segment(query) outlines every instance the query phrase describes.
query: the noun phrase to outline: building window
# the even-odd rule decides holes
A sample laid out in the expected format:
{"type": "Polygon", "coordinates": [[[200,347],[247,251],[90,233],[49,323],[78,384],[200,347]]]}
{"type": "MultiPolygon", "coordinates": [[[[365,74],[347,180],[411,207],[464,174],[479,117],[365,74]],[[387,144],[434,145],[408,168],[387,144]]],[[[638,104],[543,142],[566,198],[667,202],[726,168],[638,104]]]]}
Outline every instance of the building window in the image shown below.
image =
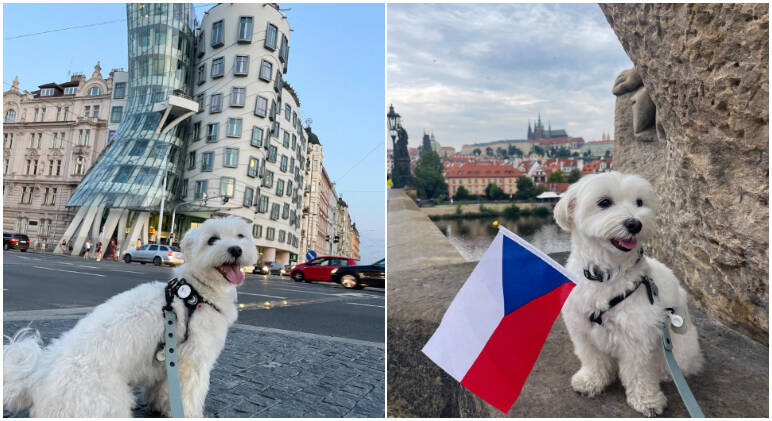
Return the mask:
{"type": "Polygon", "coordinates": [[[52,88],[43,88],[45,89],[41,89],[40,94],[41,97],[46,96],[53,96],[54,92],[54,89],[52,88]]]}
{"type": "Polygon", "coordinates": [[[291,107],[289,104],[285,104],[285,118],[288,122],[291,121],[291,107]]]}
{"type": "Polygon", "coordinates": [[[257,177],[258,163],[258,159],[256,158],[250,157],[247,170],[247,174],[248,176],[253,178],[257,177]]]}
{"type": "Polygon", "coordinates": [[[224,76],[224,57],[219,57],[212,60],[211,73],[211,78],[218,78],[224,76]]]}
{"type": "Polygon", "coordinates": [[[114,106],[113,108],[112,106],[110,121],[112,123],[120,123],[120,122],[122,118],[123,107],[121,106],[114,106]]]}
{"type": "Polygon", "coordinates": [[[56,172],[55,175],[58,176],[61,174],[61,160],[57,160],[56,172]]]}
{"type": "Polygon", "coordinates": [[[196,153],[194,150],[193,152],[189,152],[188,163],[188,169],[191,170],[195,169],[196,159],[196,153]]]}
{"type": "Polygon", "coordinates": [[[217,93],[219,94],[215,94],[211,95],[210,100],[210,113],[214,113],[221,112],[222,110],[222,94],[217,93]]]}
{"type": "Polygon", "coordinates": [[[132,149],[129,153],[129,156],[142,156],[147,146],[148,142],[147,140],[143,140],[141,141],[136,142],[132,149]]]}
{"type": "MultiPolygon", "coordinates": [[[[274,90],[278,93],[279,97],[279,101],[281,101],[281,91],[283,86],[281,69],[277,69],[275,81],[274,79],[274,90]]],[[[281,113],[280,112],[281,110],[279,105],[277,112],[281,113]]]]}
{"type": "Polygon", "coordinates": [[[266,230],[266,240],[273,241],[275,237],[275,228],[269,227],[266,230]]]}
{"type": "Polygon", "coordinates": [[[242,87],[233,87],[231,97],[231,107],[244,107],[245,103],[246,92],[246,88],[242,87]]]}
{"type": "Polygon", "coordinates": [[[203,153],[202,154],[202,166],[201,171],[203,172],[207,172],[212,171],[213,163],[213,152],[205,152],[203,153]]]}
{"type": "Polygon", "coordinates": [[[255,224],[252,228],[252,234],[254,238],[258,239],[262,237],[262,228],[264,228],[260,225],[255,224]]]}
{"type": "Polygon", "coordinates": [[[272,51],[276,49],[278,30],[278,28],[274,25],[268,22],[267,26],[265,39],[264,43],[264,47],[272,51]]]}
{"type": "Polygon", "coordinates": [[[234,195],[235,183],[235,179],[230,177],[221,177],[220,182],[220,195],[222,196],[233,197],[234,195]]]}
{"type": "Polygon", "coordinates": [[[253,17],[242,16],[239,20],[238,33],[238,42],[251,42],[252,38],[253,26],[253,17]]]}
{"type": "Polygon", "coordinates": [[[207,125],[207,142],[217,142],[218,138],[218,135],[219,123],[211,123],[207,125]]]}
{"type": "Polygon", "coordinates": [[[288,157],[284,155],[281,156],[280,166],[280,170],[283,172],[287,172],[288,162],[288,157]]]}
{"type": "Polygon", "coordinates": [[[114,87],[114,94],[113,98],[117,99],[121,99],[125,98],[126,92],[126,82],[117,82],[114,87]]]}
{"type": "Polygon", "coordinates": [[[249,56],[240,56],[236,55],[234,63],[234,75],[239,76],[248,76],[249,60],[249,56]]]}
{"type": "Polygon", "coordinates": [[[282,62],[286,64],[288,60],[288,40],[286,36],[287,35],[282,34],[282,38],[280,50],[279,57],[282,62]]]}
{"type": "MultiPolygon", "coordinates": [[[[100,107],[99,105],[94,105],[93,108],[93,112],[92,117],[98,118],[100,107]]],[[[42,117],[44,120],[45,114],[45,108],[43,108],[42,113],[42,117]]]]}
{"type": "Polygon", "coordinates": [[[270,61],[263,59],[261,62],[261,66],[259,76],[260,79],[269,82],[271,81],[272,71],[272,64],[270,61]]]}
{"type": "Polygon", "coordinates": [[[214,49],[223,45],[223,27],[224,23],[222,19],[221,21],[214,22],[212,25],[211,45],[214,49]]]}
{"type": "Polygon", "coordinates": [[[227,137],[240,137],[242,129],[242,118],[229,118],[227,122],[227,128],[226,133],[227,137]]]}
{"type": "Polygon", "coordinates": [[[274,163],[276,162],[277,158],[277,147],[273,145],[270,145],[268,151],[267,161],[274,163]]]}
{"type": "Polygon", "coordinates": [[[276,184],[276,195],[279,197],[283,196],[284,192],[284,180],[280,179],[277,179],[276,184]]]}
{"type": "Polygon", "coordinates": [[[264,133],[263,129],[256,126],[253,127],[251,142],[251,145],[259,148],[263,146],[263,133],[264,133]]]}
{"type": "Polygon", "coordinates": [[[201,123],[199,122],[197,122],[193,124],[193,142],[200,140],[200,131],[201,123]]]}
{"type": "Polygon", "coordinates": [[[205,32],[201,31],[199,35],[199,37],[197,41],[197,46],[196,48],[198,57],[202,57],[205,53],[205,32]]]}
{"type": "Polygon", "coordinates": [[[268,196],[262,195],[258,195],[259,198],[258,203],[259,201],[258,212],[262,213],[266,213],[268,210],[269,204],[269,200],[268,196]]]}
{"type": "Polygon", "coordinates": [[[202,199],[206,193],[207,192],[208,182],[207,180],[198,180],[200,181],[196,181],[196,186],[194,195],[194,199],[202,199]]]}
{"type": "Polygon", "coordinates": [[[97,87],[91,87],[88,93],[88,96],[98,96],[102,95],[101,88],[97,87]]]}
{"type": "Polygon", "coordinates": [[[270,219],[274,220],[278,220],[279,218],[280,211],[281,207],[278,203],[273,203],[271,208],[270,219]]]}
{"type": "Polygon", "coordinates": [[[126,183],[128,180],[131,174],[134,167],[126,165],[119,167],[119,169],[114,179],[113,178],[113,182],[120,183],[126,183]]]}
{"type": "Polygon", "coordinates": [[[57,107],[57,110],[56,121],[60,121],[61,117],[61,113],[62,109],[61,107],[57,107]]]}
{"type": "Polygon", "coordinates": [[[182,185],[181,197],[184,199],[187,198],[188,194],[188,187],[189,181],[188,179],[184,179],[182,185]]]}
{"type": "Polygon", "coordinates": [[[66,87],[64,90],[64,95],[75,95],[77,91],[77,87],[66,87]]]}
{"type": "Polygon", "coordinates": [[[248,207],[252,206],[253,202],[253,197],[254,191],[252,188],[246,187],[245,190],[244,196],[243,205],[248,207]]]}
{"type": "Polygon", "coordinates": [[[234,168],[238,166],[238,148],[225,148],[223,158],[224,156],[223,166],[226,167],[234,168]]]}
{"type": "MultiPolygon", "coordinates": [[[[85,117],[89,117],[91,108],[90,106],[85,106],[84,109],[84,115],[85,117]]],[[[38,110],[36,107],[35,112],[35,121],[37,121],[38,115],[38,110]]]]}
{"type": "Polygon", "coordinates": [[[158,172],[158,168],[141,168],[136,178],[132,184],[134,185],[145,186],[151,185],[153,180],[158,172]]]}
{"type": "Polygon", "coordinates": [[[5,117],[5,123],[14,123],[15,121],[16,115],[16,111],[14,110],[8,110],[5,117]]]}
{"type": "Polygon", "coordinates": [[[279,230],[278,241],[278,242],[282,243],[285,242],[286,238],[286,232],[283,230],[279,230]]]}
{"type": "Polygon", "coordinates": [[[197,76],[198,84],[200,85],[206,82],[206,63],[202,63],[198,68],[198,72],[197,76]]]}
{"type": "Polygon", "coordinates": [[[199,94],[197,97],[198,106],[198,110],[197,113],[200,113],[204,111],[204,94],[199,94]]]}
{"type": "Polygon", "coordinates": [[[288,180],[287,182],[286,193],[287,196],[292,196],[292,188],[293,184],[292,180],[288,180]]]}
{"type": "Polygon", "coordinates": [[[266,170],[265,173],[265,177],[263,178],[263,182],[262,186],[264,187],[271,188],[273,187],[273,175],[274,175],[272,171],[266,170]]]}
{"type": "Polygon", "coordinates": [[[273,124],[272,133],[271,132],[272,137],[274,137],[278,138],[280,129],[280,123],[275,121],[273,124]]]}
{"type": "Polygon", "coordinates": [[[268,99],[261,96],[257,96],[256,101],[254,114],[261,117],[266,117],[268,112],[268,99]]]}
{"type": "Polygon", "coordinates": [[[282,219],[288,219],[289,217],[289,204],[285,203],[283,206],[282,213],[282,219]]]}
{"type": "Polygon", "coordinates": [[[290,146],[290,133],[285,130],[283,133],[283,145],[285,148],[289,148],[290,146]]]}

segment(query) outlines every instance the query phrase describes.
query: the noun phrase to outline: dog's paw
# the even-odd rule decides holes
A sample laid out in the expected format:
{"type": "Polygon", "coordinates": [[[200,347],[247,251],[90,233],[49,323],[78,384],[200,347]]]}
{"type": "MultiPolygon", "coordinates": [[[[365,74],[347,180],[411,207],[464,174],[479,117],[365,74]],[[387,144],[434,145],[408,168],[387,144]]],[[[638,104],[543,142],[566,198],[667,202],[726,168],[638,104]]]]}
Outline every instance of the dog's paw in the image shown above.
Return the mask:
{"type": "Polygon", "coordinates": [[[631,393],[627,395],[627,402],[631,407],[642,414],[647,417],[654,417],[658,415],[661,415],[667,404],[667,399],[663,392],[658,390],[654,393],[643,395],[631,393]]]}
{"type": "Polygon", "coordinates": [[[611,381],[610,376],[583,368],[582,368],[573,375],[571,379],[571,385],[574,391],[588,397],[592,397],[603,391],[610,382],[611,381]]]}

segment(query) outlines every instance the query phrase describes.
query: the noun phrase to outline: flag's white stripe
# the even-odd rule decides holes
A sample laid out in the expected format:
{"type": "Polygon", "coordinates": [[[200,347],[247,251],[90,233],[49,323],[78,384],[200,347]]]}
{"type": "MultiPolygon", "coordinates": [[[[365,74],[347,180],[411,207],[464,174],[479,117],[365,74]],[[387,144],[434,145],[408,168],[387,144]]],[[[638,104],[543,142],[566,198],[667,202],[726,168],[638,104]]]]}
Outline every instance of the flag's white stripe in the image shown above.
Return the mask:
{"type": "Polygon", "coordinates": [[[519,244],[524,247],[547,263],[577,285],[582,281],[576,276],[550,257],[545,253],[517,235],[499,224],[499,233],[502,233],[519,244]]]}
{"type": "Polygon", "coordinates": [[[423,349],[425,354],[458,381],[461,381],[483,349],[492,334],[504,316],[504,300],[502,286],[502,251],[503,237],[500,231],[474,270],[451,303],[442,320],[440,325],[423,349]]]}

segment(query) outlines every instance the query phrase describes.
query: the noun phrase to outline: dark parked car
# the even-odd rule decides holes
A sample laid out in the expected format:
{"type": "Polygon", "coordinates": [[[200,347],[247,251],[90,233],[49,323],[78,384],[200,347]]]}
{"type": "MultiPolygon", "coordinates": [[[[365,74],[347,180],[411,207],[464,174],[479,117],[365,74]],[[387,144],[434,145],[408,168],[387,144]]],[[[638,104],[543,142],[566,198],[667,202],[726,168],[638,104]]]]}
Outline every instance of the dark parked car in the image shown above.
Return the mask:
{"type": "Polygon", "coordinates": [[[287,275],[284,265],[279,262],[267,262],[255,265],[252,273],[256,274],[269,275],[287,275]]]}
{"type": "Polygon", "coordinates": [[[6,250],[13,249],[17,249],[23,252],[26,252],[30,244],[28,236],[18,233],[13,233],[3,232],[3,249],[6,250]]]}
{"type": "Polygon", "coordinates": [[[331,272],[332,281],[340,284],[346,288],[351,288],[360,289],[366,286],[381,288],[385,288],[385,259],[382,259],[370,265],[347,266],[339,267],[331,272]]]}

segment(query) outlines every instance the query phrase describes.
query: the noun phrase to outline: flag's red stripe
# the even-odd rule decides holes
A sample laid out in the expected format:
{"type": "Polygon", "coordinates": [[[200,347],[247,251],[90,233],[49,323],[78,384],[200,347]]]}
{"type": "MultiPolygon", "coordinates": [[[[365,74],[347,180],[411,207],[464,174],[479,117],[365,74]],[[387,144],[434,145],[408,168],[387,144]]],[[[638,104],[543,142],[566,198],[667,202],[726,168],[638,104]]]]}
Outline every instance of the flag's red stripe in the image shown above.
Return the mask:
{"type": "Polygon", "coordinates": [[[508,412],[518,397],[523,386],[566,299],[575,285],[573,282],[568,282],[522,306],[504,317],[489,339],[482,351],[464,377],[461,382],[465,387],[504,413],[508,412]]]}

